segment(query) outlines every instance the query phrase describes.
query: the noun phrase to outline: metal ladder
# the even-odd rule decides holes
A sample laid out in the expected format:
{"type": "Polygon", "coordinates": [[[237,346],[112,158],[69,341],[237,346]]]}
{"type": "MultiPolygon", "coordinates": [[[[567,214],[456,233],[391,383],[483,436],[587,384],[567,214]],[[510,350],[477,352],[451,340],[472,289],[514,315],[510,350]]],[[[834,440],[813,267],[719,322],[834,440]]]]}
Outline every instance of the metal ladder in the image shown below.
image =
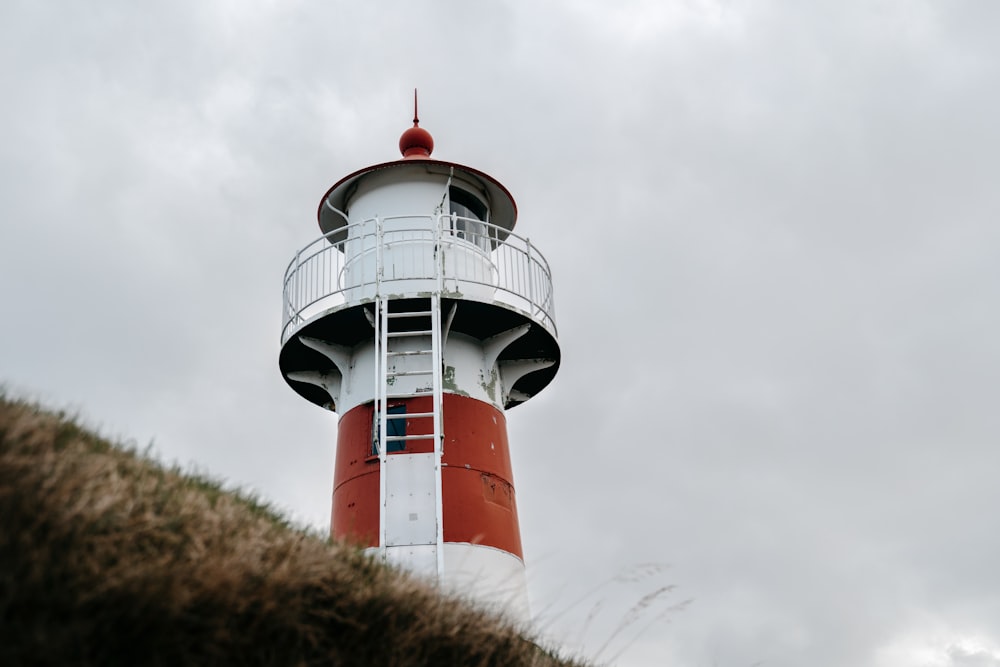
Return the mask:
{"type": "Polygon", "coordinates": [[[379,554],[382,560],[388,560],[440,579],[443,573],[443,521],[442,484],[443,424],[442,371],[442,323],[440,290],[435,290],[431,296],[401,301],[378,295],[375,299],[374,325],[375,331],[375,425],[377,437],[372,439],[379,458],[380,509],[379,514],[379,554]],[[430,395],[432,404],[431,411],[389,414],[390,403],[394,400],[430,395]],[[398,435],[398,425],[390,435],[389,423],[406,425],[407,420],[421,420],[431,418],[433,425],[431,433],[398,435]],[[409,453],[405,451],[406,442],[433,440],[433,451],[429,453],[409,453]],[[420,385],[407,390],[398,386],[414,376],[430,378],[429,386],[420,385]],[[403,310],[398,307],[405,304],[413,309],[403,310]],[[401,547],[390,554],[390,547],[401,547]]]}

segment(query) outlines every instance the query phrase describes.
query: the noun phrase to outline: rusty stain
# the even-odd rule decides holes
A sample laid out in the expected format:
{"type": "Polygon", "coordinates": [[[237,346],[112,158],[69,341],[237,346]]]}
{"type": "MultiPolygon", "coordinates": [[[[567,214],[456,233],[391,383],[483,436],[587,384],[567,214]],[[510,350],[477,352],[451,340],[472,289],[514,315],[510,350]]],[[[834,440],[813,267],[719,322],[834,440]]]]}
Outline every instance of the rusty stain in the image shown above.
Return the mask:
{"type": "Polygon", "coordinates": [[[470,397],[469,393],[461,390],[457,385],[455,378],[455,366],[451,366],[445,365],[442,377],[442,384],[443,388],[448,390],[453,393],[465,397],[470,397]]]}
{"type": "Polygon", "coordinates": [[[495,404],[497,400],[496,395],[496,387],[498,379],[498,373],[495,365],[490,371],[490,379],[488,383],[481,372],[480,376],[481,380],[480,385],[495,404]]]}

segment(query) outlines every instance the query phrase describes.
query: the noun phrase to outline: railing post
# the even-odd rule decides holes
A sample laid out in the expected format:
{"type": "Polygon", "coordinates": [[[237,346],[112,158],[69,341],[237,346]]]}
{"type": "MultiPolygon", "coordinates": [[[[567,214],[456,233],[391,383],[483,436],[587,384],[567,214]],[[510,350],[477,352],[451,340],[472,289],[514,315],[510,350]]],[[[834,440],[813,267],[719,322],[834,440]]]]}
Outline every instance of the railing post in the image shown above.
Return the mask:
{"type": "Polygon", "coordinates": [[[531,307],[530,312],[534,313],[535,302],[534,285],[532,260],[531,251],[532,246],[529,238],[525,237],[527,262],[528,280],[529,304],[531,307]]]}
{"type": "Polygon", "coordinates": [[[375,260],[376,264],[375,269],[375,297],[381,296],[381,288],[383,265],[383,235],[382,220],[380,216],[375,216],[375,260]]]}
{"type": "MultiPolygon", "coordinates": [[[[437,294],[439,295],[443,292],[444,284],[444,275],[445,269],[444,250],[442,241],[444,236],[443,229],[444,214],[437,214],[437,221],[434,228],[435,280],[437,294]]],[[[454,216],[454,212],[450,215],[454,216]]]]}
{"type": "Polygon", "coordinates": [[[299,314],[298,303],[302,302],[302,296],[300,292],[301,277],[300,273],[301,269],[301,261],[302,247],[296,252],[295,263],[295,268],[292,274],[290,282],[289,311],[289,322],[297,321],[299,314]],[[294,306],[293,303],[293,296],[294,298],[294,306]]]}

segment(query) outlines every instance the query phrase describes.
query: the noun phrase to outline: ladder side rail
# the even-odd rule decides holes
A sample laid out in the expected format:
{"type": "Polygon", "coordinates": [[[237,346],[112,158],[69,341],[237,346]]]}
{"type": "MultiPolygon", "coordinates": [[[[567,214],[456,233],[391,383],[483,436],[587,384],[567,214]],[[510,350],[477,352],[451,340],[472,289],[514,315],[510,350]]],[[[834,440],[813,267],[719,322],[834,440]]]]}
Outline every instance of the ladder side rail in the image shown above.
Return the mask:
{"type": "Polygon", "coordinates": [[[440,582],[444,574],[443,535],[443,487],[442,472],[444,435],[443,430],[443,386],[442,369],[443,361],[441,307],[441,295],[443,283],[444,255],[441,243],[443,216],[440,216],[436,225],[434,242],[439,256],[435,258],[436,287],[431,298],[431,336],[433,375],[432,386],[433,390],[434,454],[434,478],[435,490],[437,574],[440,582]]]}
{"type": "Polygon", "coordinates": [[[389,308],[389,298],[378,297],[379,307],[381,312],[380,325],[381,346],[378,362],[381,368],[380,384],[378,385],[379,397],[377,406],[379,421],[379,446],[380,465],[383,469],[388,454],[386,445],[387,441],[388,403],[388,380],[389,376],[388,361],[389,320],[388,316],[389,308]]]}
{"type": "Polygon", "coordinates": [[[374,404],[375,416],[378,422],[377,427],[373,422],[373,428],[377,428],[378,433],[372,439],[378,451],[379,463],[379,556],[381,561],[386,561],[387,533],[387,521],[386,510],[387,492],[386,449],[384,438],[387,427],[385,418],[387,361],[386,354],[388,326],[385,316],[386,310],[381,292],[383,265],[383,231],[381,218],[376,216],[374,240],[375,244],[375,281],[374,318],[375,368],[374,387],[376,392],[374,404]]]}
{"type": "Polygon", "coordinates": [[[388,545],[388,534],[387,507],[389,490],[387,483],[387,469],[388,449],[387,445],[388,421],[388,361],[387,357],[388,339],[388,320],[387,316],[389,300],[379,295],[377,299],[377,305],[381,315],[379,319],[380,329],[378,334],[381,340],[378,361],[381,377],[377,386],[378,396],[376,407],[378,422],[378,447],[380,475],[380,549],[383,560],[386,556],[386,549],[388,545]]]}

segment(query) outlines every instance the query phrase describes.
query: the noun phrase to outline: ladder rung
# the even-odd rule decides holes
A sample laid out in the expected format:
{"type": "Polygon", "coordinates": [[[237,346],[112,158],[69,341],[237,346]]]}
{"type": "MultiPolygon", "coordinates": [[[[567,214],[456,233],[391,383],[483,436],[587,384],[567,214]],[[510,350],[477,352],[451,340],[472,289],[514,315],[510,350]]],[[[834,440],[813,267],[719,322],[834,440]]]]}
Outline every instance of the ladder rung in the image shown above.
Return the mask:
{"type": "MultiPolygon", "coordinates": [[[[429,396],[433,394],[433,390],[429,388],[423,391],[394,394],[386,394],[385,399],[388,400],[393,399],[410,398],[424,396],[429,396]]],[[[395,416],[401,417],[406,416],[404,413],[400,413],[395,416]]]]}
{"type": "Polygon", "coordinates": [[[433,369],[428,369],[424,370],[411,370],[395,372],[387,372],[387,377],[400,377],[405,376],[428,375],[433,373],[433,369]]]}
{"type": "Polygon", "coordinates": [[[432,354],[432,350],[418,350],[416,351],[409,351],[387,352],[386,355],[390,357],[403,356],[427,355],[432,354]]]}
{"type": "Polygon", "coordinates": [[[429,418],[434,416],[435,412],[422,412],[420,413],[395,413],[386,415],[388,421],[398,420],[415,419],[429,418]]]}
{"type": "Polygon", "coordinates": [[[412,311],[410,312],[402,312],[388,313],[387,316],[389,318],[405,318],[426,317],[432,315],[431,311],[412,311]]]}
{"type": "Polygon", "coordinates": [[[436,436],[432,433],[427,434],[419,434],[399,436],[386,436],[385,438],[386,442],[392,442],[413,440],[426,439],[432,439],[436,436]]]}
{"type": "Polygon", "coordinates": [[[386,336],[389,338],[404,337],[410,337],[430,335],[433,332],[430,330],[419,330],[417,331],[410,331],[390,332],[386,332],[386,336]]]}
{"type": "Polygon", "coordinates": [[[435,413],[433,412],[421,412],[419,413],[395,413],[387,416],[388,419],[402,419],[400,418],[413,419],[426,418],[433,417],[435,413]]]}

